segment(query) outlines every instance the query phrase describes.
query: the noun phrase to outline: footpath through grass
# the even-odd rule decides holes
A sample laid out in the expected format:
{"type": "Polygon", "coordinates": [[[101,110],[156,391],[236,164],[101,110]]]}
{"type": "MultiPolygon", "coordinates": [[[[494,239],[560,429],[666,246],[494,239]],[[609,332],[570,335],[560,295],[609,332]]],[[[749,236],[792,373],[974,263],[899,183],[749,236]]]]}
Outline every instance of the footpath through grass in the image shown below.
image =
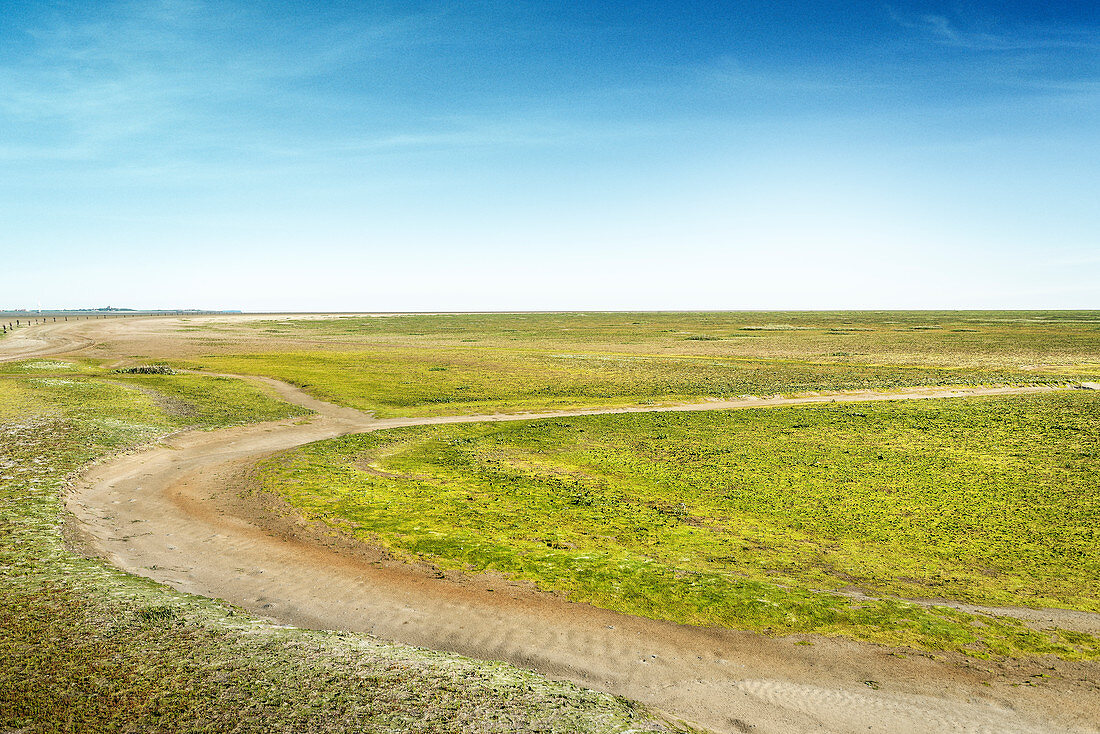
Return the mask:
{"type": "Polygon", "coordinates": [[[213,601],[181,594],[69,552],[62,541],[62,490],[68,478],[83,465],[188,426],[214,427],[300,415],[301,409],[277,401],[245,382],[207,377],[103,374],[94,367],[39,360],[4,367],[5,372],[20,376],[0,378],[0,730],[30,732],[450,732],[613,732],[649,730],[654,723],[625,700],[555,683],[502,664],[473,662],[448,655],[378,643],[363,637],[280,628],[251,619],[213,601]]]}
{"type": "Polygon", "coordinates": [[[1050,606],[1100,612],[1100,396],[1090,390],[1029,396],[813,406],[704,413],[607,415],[543,421],[408,428],[322,441],[275,458],[263,467],[263,486],[282,495],[310,517],[446,568],[501,571],[610,609],[687,623],[782,633],[813,632],[986,656],[1055,653],[1070,658],[1100,658],[1100,639],[1065,631],[1036,632],[1011,619],[969,615],[943,607],[928,608],[896,600],[857,599],[837,593],[855,588],[871,595],[949,599],[995,605],[1050,606]]]}

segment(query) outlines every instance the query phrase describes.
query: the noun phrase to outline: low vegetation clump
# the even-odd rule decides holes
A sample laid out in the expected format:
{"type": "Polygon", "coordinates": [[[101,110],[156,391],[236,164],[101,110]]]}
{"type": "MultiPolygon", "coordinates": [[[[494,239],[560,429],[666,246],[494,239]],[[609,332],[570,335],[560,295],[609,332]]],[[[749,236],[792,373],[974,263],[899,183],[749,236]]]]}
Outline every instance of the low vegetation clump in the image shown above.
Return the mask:
{"type": "Polygon", "coordinates": [[[1100,611],[1100,494],[1100,402],[1091,390],[1042,395],[693,413],[606,415],[541,421],[406,428],[319,442],[272,459],[263,468],[262,486],[281,495],[303,512],[367,541],[450,569],[499,571],[610,609],[680,622],[778,633],[812,632],[980,655],[1054,653],[1068,657],[1100,658],[1100,639],[1064,630],[1035,631],[1010,618],[967,614],[949,607],[912,604],[906,598],[1100,611]]]}
{"type": "Polygon", "coordinates": [[[160,364],[158,365],[140,365],[116,369],[115,372],[122,374],[148,374],[171,375],[176,373],[169,365],[160,364]]]}
{"type": "Polygon", "coordinates": [[[10,369],[0,383],[0,730],[36,732],[110,731],[235,732],[613,732],[649,730],[656,726],[646,713],[621,699],[551,682],[502,664],[478,663],[450,656],[384,644],[362,637],[280,628],[247,617],[217,602],[174,592],[70,552],[62,542],[62,492],[68,478],[82,466],[185,427],[215,427],[301,415],[303,410],[277,401],[244,381],[186,375],[83,375],[75,365],[69,374],[24,363],[10,369]]]}

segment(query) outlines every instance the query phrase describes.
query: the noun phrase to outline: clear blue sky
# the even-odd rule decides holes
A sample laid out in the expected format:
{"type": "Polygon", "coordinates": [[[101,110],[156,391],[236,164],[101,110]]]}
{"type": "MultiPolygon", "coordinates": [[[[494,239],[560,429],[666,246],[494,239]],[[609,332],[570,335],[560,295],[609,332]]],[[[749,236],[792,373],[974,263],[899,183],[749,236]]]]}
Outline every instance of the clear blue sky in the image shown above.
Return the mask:
{"type": "Polygon", "coordinates": [[[172,1],[101,2],[5,0],[0,6],[0,308],[118,306],[328,310],[869,308],[971,307],[1100,308],[1100,2],[505,2],[421,3],[172,1]]]}

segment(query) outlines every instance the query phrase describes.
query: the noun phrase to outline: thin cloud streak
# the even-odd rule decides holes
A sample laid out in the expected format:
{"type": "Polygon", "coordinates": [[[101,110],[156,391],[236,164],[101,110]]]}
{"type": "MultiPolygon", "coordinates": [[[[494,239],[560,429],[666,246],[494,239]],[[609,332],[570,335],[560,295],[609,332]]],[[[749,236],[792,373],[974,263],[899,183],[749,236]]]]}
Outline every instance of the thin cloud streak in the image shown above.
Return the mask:
{"type": "Polygon", "coordinates": [[[959,21],[940,14],[930,13],[903,13],[890,6],[886,6],[890,16],[899,26],[916,32],[919,37],[939,45],[968,50],[985,52],[1062,50],[1091,51],[1100,49],[1100,37],[1094,28],[1060,28],[1047,25],[1036,25],[1028,28],[1025,33],[997,32],[963,28],[959,21]]]}

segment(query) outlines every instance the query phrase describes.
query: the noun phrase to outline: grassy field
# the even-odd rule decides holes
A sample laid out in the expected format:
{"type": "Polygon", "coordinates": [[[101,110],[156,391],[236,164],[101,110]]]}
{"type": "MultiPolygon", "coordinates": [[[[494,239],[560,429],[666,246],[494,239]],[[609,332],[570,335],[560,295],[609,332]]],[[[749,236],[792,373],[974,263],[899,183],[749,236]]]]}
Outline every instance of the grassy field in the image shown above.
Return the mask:
{"type": "Polygon", "coordinates": [[[273,459],[264,466],[263,484],[305,512],[368,541],[453,569],[497,570],[611,609],[687,623],[782,633],[814,632],[981,655],[1053,652],[1069,657],[1100,658],[1100,639],[1068,632],[1035,632],[1010,619],[980,617],[888,599],[854,599],[836,592],[857,589],[873,597],[945,598],[986,604],[1052,606],[1100,612],[1100,493],[1100,398],[1089,390],[1052,395],[747,410],[716,413],[610,415],[535,422],[409,428],[341,438],[311,445],[273,459]]]}
{"type": "Polygon", "coordinates": [[[281,628],[254,620],[214,601],[181,594],[69,552],[62,541],[62,490],[68,478],[82,466],[185,427],[214,427],[300,415],[302,410],[276,401],[248,383],[201,376],[119,375],[89,363],[75,366],[49,359],[4,365],[0,393],[0,730],[30,732],[114,731],[233,732],[612,732],[648,730],[654,722],[626,701],[545,680],[502,664],[477,663],[442,654],[377,643],[367,638],[281,628]]]}
{"type": "Polygon", "coordinates": [[[103,415],[140,422],[152,413],[183,427],[217,428],[302,415],[309,411],[276,400],[264,389],[231,378],[187,374],[167,375],[121,374],[89,363],[73,366],[61,361],[40,360],[31,362],[1,364],[0,374],[26,375],[26,379],[0,379],[0,416],[17,416],[33,405],[49,414],[68,414],[74,411],[90,420],[103,415]],[[120,393],[114,387],[131,394],[131,400],[119,401],[120,393]]]}
{"type": "Polygon", "coordinates": [[[1100,370],[1100,312],[726,312],[704,313],[558,313],[534,314],[412,315],[267,320],[185,326],[186,331],[206,338],[206,345],[221,352],[250,335],[263,337],[266,351],[279,351],[278,344],[298,342],[314,349],[348,349],[359,345],[380,346],[493,348],[568,351],[578,348],[600,352],[673,354],[844,362],[848,361],[940,367],[976,367],[981,369],[1058,368],[1100,370]]]}
{"type": "Polygon", "coordinates": [[[792,394],[805,392],[987,384],[1058,384],[1066,381],[1066,377],[1028,373],[842,364],[818,364],[790,361],[622,355],[541,355],[524,353],[417,350],[400,349],[370,352],[307,352],[215,357],[187,365],[222,372],[273,376],[298,385],[320,399],[375,412],[379,417],[477,414],[572,408],[614,407],[699,401],[706,398],[729,399],[744,395],[792,394]]]}
{"type": "MultiPolygon", "coordinates": [[[[649,717],[622,700],[548,682],[512,668],[376,643],[364,638],[275,628],[209,600],[178,594],[68,552],[61,538],[62,487],[79,467],[183,428],[211,428],[301,414],[254,385],[211,375],[120,374],[114,367],[167,359],[173,365],[284,378],[320,397],[387,415],[429,415],[676,402],[759,394],[929,385],[1065,383],[1100,379],[1100,316],[1097,312],[967,313],[540,314],[282,319],[186,324],[174,335],[117,332],[79,361],[38,359],[0,366],[0,731],[620,731],[650,727],[649,717]]],[[[323,442],[277,457],[262,468],[265,486],[343,531],[449,569],[500,571],[605,607],[656,618],[776,633],[818,633],[988,657],[1053,653],[1068,658],[1100,658],[1100,640],[1071,631],[1034,631],[1015,621],[908,603],[904,598],[945,598],[989,604],[1052,606],[1100,612],[1098,394],[1081,391],[1035,396],[888,404],[826,405],[719,413],[599,416],[550,421],[409,428],[323,442]]]]}
{"type": "Polygon", "coordinates": [[[542,314],[362,317],[269,320],[183,327],[203,336],[190,349],[208,348],[209,353],[175,359],[179,365],[213,371],[265,375],[288,380],[320,398],[390,417],[659,404],[752,395],[950,385],[1062,383],[1100,377],[1100,313],[1043,314],[878,313],[596,314],[542,314]]]}

